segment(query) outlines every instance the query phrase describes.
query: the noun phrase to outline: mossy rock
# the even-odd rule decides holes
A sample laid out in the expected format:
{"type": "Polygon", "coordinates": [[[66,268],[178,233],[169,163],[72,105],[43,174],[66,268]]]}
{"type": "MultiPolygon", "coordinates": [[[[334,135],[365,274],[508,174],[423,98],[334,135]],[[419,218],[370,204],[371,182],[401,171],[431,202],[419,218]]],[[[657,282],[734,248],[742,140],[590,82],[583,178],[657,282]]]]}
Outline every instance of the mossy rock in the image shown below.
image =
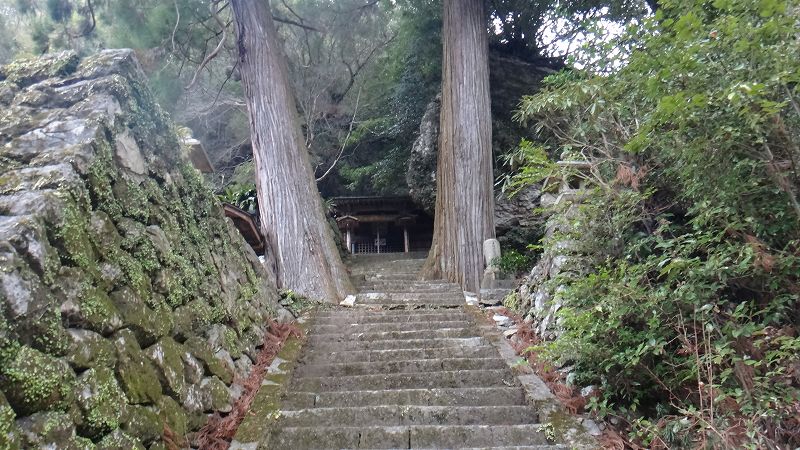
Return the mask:
{"type": "MultiPolygon", "coordinates": [[[[84,328],[108,336],[123,326],[123,321],[119,311],[105,292],[99,288],[84,284],[77,286],[76,292],[69,288],[70,284],[74,284],[76,280],[64,280],[59,290],[66,299],[61,306],[61,318],[64,326],[84,328]]],[[[74,276],[79,277],[79,272],[74,276]]]]}
{"type": "Polygon", "coordinates": [[[115,370],[119,382],[130,403],[135,404],[153,404],[159,401],[162,395],[162,389],[156,368],[141,349],[132,330],[120,330],[114,337],[113,341],[117,351],[117,362],[115,370]]]}
{"type": "Polygon", "coordinates": [[[185,371],[184,363],[182,358],[185,348],[170,337],[164,337],[157,343],[144,350],[144,352],[156,366],[160,380],[166,393],[177,399],[184,399],[187,393],[187,386],[184,375],[185,371]]]}
{"type": "Polygon", "coordinates": [[[166,426],[174,433],[179,436],[184,436],[188,430],[188,418],[186,413],[180,405],[173,399],[167,396],[162,396],[156,405],[158,409],[158,414],[166,426]]]}
{"type": "Polygon", "coordinates": [[[66,203],[63,212],[63,221],[56,227],[55,234],[56,238],[54,243],[63,258],[95,277],[97,276],[97,253],[90,237],[88,215],[86,211],[74,200],[66,203]]]}
{"type": "Polygon", "coordinates": [[[83,419],[79,426],[79,431],[81,435],[95,438],[106,434],[119,427],[121,416],[127,404],[127,400],[111,370],[106,368],[94,368],[86,371],[80,376],[76,385],[76,400],[82,414],[83,419]]]}
{"type": "Polygon", "coordinates": [[[77,370],[82,370],[97,367],[113,368],[116,363],[116,351],[112,342],[104,338],[99,334],[92,331],[79,329],[69,329],[68,333],[72,339],[72,343],[66,359],[73,368],[77,370]]]}
{"type": "Polygon", "coordinates": [[[0,311],[5,315],[10,332],[22,343],[47,353],[60,356],[66,353],[69,341],[61,325],[56,301],[51,291],[31,269],[10,244],[3,242],[0,246],[0,258],[3,262],[3,269],[0,273],[0,311]]]}
{"type": "Polygon", "coordinates": [[[174,310],[175,326],[173,330],[173,335],[178,339],[184,341],[192,337],[196,336],[210,325],[218,322],[224,318],[224,314],[222,310],[211,306],[205,301],[201,299],[196,299],[174,310]]]}
{"type": "Polygon", "coordinates": [[[208,408],[206,412],[216,411],[226,413],[232,411],[232,399],[231,394],[226,385],[218,377],[210,377],[202,380],[200,387],[207,401],[208,408]]]}
{"type": "Polygon", "coordinates": [[[71,404],[73,397],[73,388],[75,381],[75,375],[66,362],[45,354],[28,346],[22,346],[13,358],[0,369],[0,383],[3,387],[9,403],[19,414],[26,415],[39,411],[54,410],[65,410],[71,404]]]}
{"type": "Polygon", "coordinates": [[[40,412],[18,420],[16,424],[18,429],[22,431],[21,436],[22,448],[39,448],[43,449],[48,448],[76,450],[84,447],[79,447],[80,440],[78,440],[75,431],[75,426],[69,414],[58,412],[48,411],[50,412],[40,412]]]}
{"type": "Polygon", "coordinates": [[[126,287],[121,290],[113,292],[111,297],[114,304],[121,314],[125,327],[133,331],[141,347],[146,347],[152,345],[160,338],[170,333],[173,325],[173,320],[171,312],[162,310],[157,312],[146,305],[144,301],[135,293],[131,289],[126,287]]]}
{"type": "Polygon", "coordinates": [[[207,330],[208,342],[214,350],[224,349],[235,359],[241,357],[243,349],[242,348],[242,343],[237,333],[234,329],[222,324],[215,324],[207,330]]]}
{"type": "Polygon", "coordinates": [[[114,249],[120,246],[122,239],[113,222],[109,215],[102,211],[94,211],[90,217],[89,226],[93,240],[99,252],[102,256],[107,258],[113,254],[114,249]]]}
{"type": "Polygon", "coordinates": [[[121,430],[117,429],[104,437],[97,443],[96,448],[98,450],[145,450],[145,447],[135,439],[121,430]]]}
{"type": "Polygon", "coordinates": [[[187,340],[184,345],[188,348],[192,355],[201,361],[205,367],[206,373],[214,375],[223,381],[226,385],[230,385],[233,381],[233,367],[231,367],[223,360],[215,356],[210,345],[203,339],[199,337],[194,337],[187,340]]]}
{"type": "Polygon", "coordinates": [[[20,87],[26,87],[49,78],[69,75],[74,73],[80,61],[79,56],[72,50],[63,52],[51,54],[46,56],[28,59],[21,59],[1,67],[0,68],[0,79],[9,81],[20,87]]]}
{"type": "Polygon", "coordinates": [[[209,417],[206,413],[200,412],[187,413],[187,427],[190,432],[194,432],[198,431],[202,428],[209,422],[209,417]]]}
{"type": "Polygon", "coordinates": [[[43,311],[39,312],[38,318],[29,315],[23,320],[15,321],[16,333],[22,343],[27,344],[36,349],[54,356],[63,356],[67,354],[70,346],[70,338],[63,327],[59,310],[57,307],[53,306],[43,311]]]}
{"type": "Polygon", "coordinates": [[[17,449],[21,448],[21,430],[14,421],[16,415],[14,411],[8,403],[1,390],[0,393],[0,448],[5,449],[17,449]]]}
{"type": "Polygon", "coordinates": [[[163,431],[163,424],[161,418],[151,408],[135,405],[128,405],[122,419],[121,428],[124,432],[144,444],[150,444],[160,437],[163,431]]]}
{"type": "Polygon", "coordinates": [[[153,443],[148,447],[148,450],[168,450],[168,448],[166,444],[162,441],[158,441],[153,443]]]}

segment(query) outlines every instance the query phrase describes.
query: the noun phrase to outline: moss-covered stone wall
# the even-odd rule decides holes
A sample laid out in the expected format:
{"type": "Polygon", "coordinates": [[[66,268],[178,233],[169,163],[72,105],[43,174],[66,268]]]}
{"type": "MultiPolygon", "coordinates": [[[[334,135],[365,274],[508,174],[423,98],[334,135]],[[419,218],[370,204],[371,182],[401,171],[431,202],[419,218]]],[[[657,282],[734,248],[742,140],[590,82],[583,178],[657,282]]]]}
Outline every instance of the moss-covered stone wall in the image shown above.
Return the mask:
{"type": "Polygon", "coordinates": [[[242,390],[236,383],[248,374],[267,330],[268,319],[277,315],[278,295],[271,278],[227,218],[197,171],[188,164],[173,126],[145,87],[141,70],[131,50],[108,50],[82,60],[68,52],[0,67],[0,448],[111,449],[166,448],[164,434],[188,443],[213,411],[227,412],[242,390]]]}

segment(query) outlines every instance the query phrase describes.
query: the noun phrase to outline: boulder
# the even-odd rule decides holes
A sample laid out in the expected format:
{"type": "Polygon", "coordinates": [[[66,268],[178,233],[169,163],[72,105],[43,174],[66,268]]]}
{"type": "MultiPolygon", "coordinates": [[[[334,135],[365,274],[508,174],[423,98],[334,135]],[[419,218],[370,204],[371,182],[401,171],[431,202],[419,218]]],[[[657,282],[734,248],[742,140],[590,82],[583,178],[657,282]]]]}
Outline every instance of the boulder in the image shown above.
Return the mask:
{"type": "Polygon", "coordinates": [[[86,449],[86,441],[77,437],[74,423],[68,413],[50,411],[36,413],[18,420],[16,424],[21,433],[22,448],[57,449],[73,450],[86,449]]]}
{"type": "Polygon", "coordinates": [[[185,436],[189,428],[187,413],[175,400],[167,396],[162,396],[157,404],[158,414],[164,424],[175,434],[179,436],[185,436]]]}
{"type": "Polygon", "coordinates": [[[18,414],[25,415],[33,414],[38,411],[55,410],[66,410],[74,398],[74,391],[75,375],[66,362],[62,360],[46,354],[27,346],[22,346],[10,360],[0,368],[0,383],[9,403],[18,414]]]}
{"type": "Polygon", "coordinates": [[[95,438],[107,434],[118,427],[124,410],[127,404],[127,399],[121,389],[111,369],[101,367],[87,370],[79,377],[76,386],[76,401],[82,416],[78,427],[81,435],[95,438]]]}
{"type": "Polygon", "coordinates": [[[157,368],[159,378],[166,393],[177,399],[183,399],[187,393],[187,385],[185,377],[186,371],[182,357],[185,351],[184,347],[169,337],[164,337],[159,342],[144,350],[144,352],[157,368]]]}
{"type": "Polygon", "coordinates": [[[0,258],[7,270],[0,270],[0,311],[6,314],[7,321],[17,338],[24,344],[54,355],[63,355],[68,347],[69,341],[65,332],[61,327],[55,300],[50,290],[36,273],[32,271],[11,245],[7,242],[0,242],[0,258]]]}
{"type": "Polygon", "coordinates": [[[233,367],[226,358],[221,358],[216,356],[207,341],[199,337],[195,337],[187,340],[184,345],[189,350],[192,355],[202,362],[206,374],[210,374],[215,376],[222,380],[225,384],[230,385],[233,381],[233,367]]]}
{"type": "Polygon", "coordinates": [[[106,293],[102,290],[80,282],[81,271],[74,268],[62,268],[61,272],[57,281],[55,291],[57,297],[63,300],[60,309],[61,319],[66,327],[80,327],[108,336],[122,327],[123,321],[119,311],[106,293]]]}
{"type": "Polygon", "coordinates": [[[95,367],[114,368],[117,360],[116,351],[113,343],[107,340],[97,333],[89,330],[75,329],[69,329],[67,331],[72,341],[66,359],[73,368],[78,371],[95,367]]]}
{"type": "Polygon", "coordinates": [[[152,404],[158,402],[162,396],[162,388],[156,368],[141,349],[133,333],[129,330],[122,330],[114,336],[114,342],[117,352],[117,362],[115,371],[120,384],[130,403],[135,404],[152,404]]]}
{"type": "Polygon", "coordinates": [[[21,447],[21,441],[22,431],[14,420],[16,415],[14,411],[8,403],[1,390],[0,393],[0,448],[15,449],[21,447]]]}
{"type": "Polygon", "coordinates": [[[162,310],[157,312],[146,305],[144,301],[134,292],[129,288],[126,287],[121,290],[113,292],[111,296],[112,301],[120,313],[125,327],[133,331],[141,347],[146,347],[151,345],[171,331],[173,323],[173,318],[171,312],[162,310]]]}
{"type": "Polygon", "coordinates": [[[158,415],[152,408],[136,405],[129,405],[126,409],[122,417],[121,424],[121,429],[127,434],[145,445],[153,442],[161,436],[163,431],[163,424],[161,419],[158,415]]]}
{"type": "Polygon", "coordinates": [[[97,443],[96,450],[145,450],[145,447],[135,439],[121,430],[118,429],[104,437],[97,443]]]}

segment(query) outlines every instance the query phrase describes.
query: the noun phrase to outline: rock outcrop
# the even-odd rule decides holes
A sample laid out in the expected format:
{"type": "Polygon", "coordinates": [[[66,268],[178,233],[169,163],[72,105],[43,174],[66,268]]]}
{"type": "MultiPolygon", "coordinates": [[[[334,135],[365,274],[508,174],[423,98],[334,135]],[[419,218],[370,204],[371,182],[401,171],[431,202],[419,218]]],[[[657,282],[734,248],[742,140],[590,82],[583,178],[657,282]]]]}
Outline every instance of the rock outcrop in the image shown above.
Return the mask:
{"type": "Polygon", "coordinates": [[[266,333],[269,320],[276,315],[278,295],[273,282],[194,169],[186,162],[173,125],[153,100],[132,50],[111,50],[83,59],[70,52],[14,63],[0,68],[0,337],[0,448],[165,448],[163,435],[182,441],[206,422],[209,413],[229,410],[238,392],[236,380],[246,376],[266,333]]]}
{"type": "MultiPolygon", "coordinates": [[[[555,72],[554,68],[547,65],[540,66],[493,52],[490,57],[490,78],[492,109],[493,152],[495,156],[504,154],[517,146],[522,137],[530,137],[526,129],[513,121],[512,117],[522,96],[533,94],[538,90],[541,80],[547,75],[555,72]]],[[[409,158],[406,179],[410,195],[415,202],[432,215],[435,208],[440,106],[441,98],[438,96],[428,104],[420,125],[419,134],[413,145],[409,158]]],[[[532,188],[509,200],[500,193],[496,193],[495,221],[499,239],[504,248],[523,248],[528,243],[536,243],[542,234],[542,223],[533,219],[532,210],[538,207],[539,190],[532,188]]],[[[500,169],[495,162],[496,172],[500,169]]]]}
{"type": "MultiPolygon", "coordinates": [[[[515,148],[523,137],[530,138],[529,132],[512,118],[522,96],[534,94],[539,88],[542,78],[555,72],[560,67],[546,64],[538,65],[519,59],[501,55],[494,51],[490,55],[490,78],[492,118],[492,144],[495,157],[506,153],[515,148]]],[[[409,159],[406,179],[412,199],[429,213],[433,213],[435,205],[436,175],[438,152],[439,122],[441,97],[437,95],[428,105],[420,124],[419,134],[413,146],[409,159]]]]}

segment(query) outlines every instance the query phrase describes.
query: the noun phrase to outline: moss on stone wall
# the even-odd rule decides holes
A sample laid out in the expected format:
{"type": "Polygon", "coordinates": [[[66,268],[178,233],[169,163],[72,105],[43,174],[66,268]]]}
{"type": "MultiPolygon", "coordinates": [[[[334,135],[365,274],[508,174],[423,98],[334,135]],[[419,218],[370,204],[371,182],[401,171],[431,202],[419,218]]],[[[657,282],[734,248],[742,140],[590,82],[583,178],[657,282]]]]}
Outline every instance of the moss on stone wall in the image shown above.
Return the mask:
{"type": "Polygon", "coordinates": [[[146,89],[138,63],[130,50],[111,50],[81,60],[69,53],[0,67],[0,89],[9,114],[0,115],[0,127],[13,133],[0,134],[0,306],[0,433],[13,440],[17,429],[25,429],[23,446],[51,445],[60,448],[164,448],[161,435],[165,424],[181,437],[203,425],[212,411],[231,407],[230,387],[241,367],[250,367],[256,350],[277,307],[278,295],[254,254],[224,216],[221,207],[196,170],[184,158],[174,126],[146,89]],[[22,226],[31,231],[25,241],[15,237],[22,226]]]}

